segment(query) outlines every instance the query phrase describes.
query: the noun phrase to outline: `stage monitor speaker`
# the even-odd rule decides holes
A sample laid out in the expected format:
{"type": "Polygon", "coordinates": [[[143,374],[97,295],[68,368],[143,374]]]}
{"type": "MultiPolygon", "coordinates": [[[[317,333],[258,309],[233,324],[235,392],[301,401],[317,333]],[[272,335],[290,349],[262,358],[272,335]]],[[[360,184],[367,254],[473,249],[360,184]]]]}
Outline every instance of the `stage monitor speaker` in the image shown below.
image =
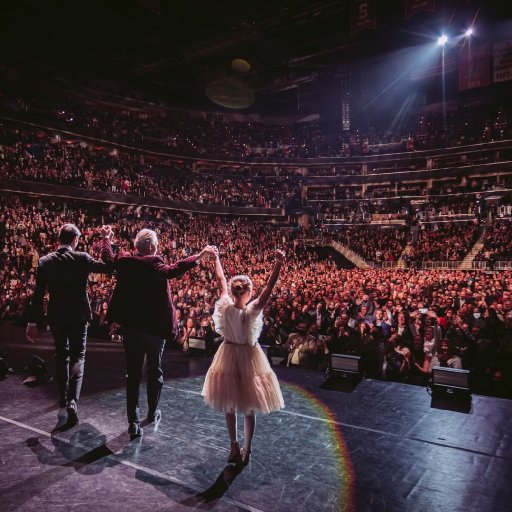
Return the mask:
{"type": "Polygon", "coordinates": [[[360,361],[362,357],[343,354],[331,354],[330,363],[330,373],[339,372],[349,374],[361,374],[360,361]]]}
{"type": "Polygon", "coordinates": [[[432,385],[434,391],[444,390],[448,393],[453,393],[456,391],[468,394],[470,393],[469,378],[470,373],[468,370],[434,366],[432,369],[432,385]]]}
{"type": "Polygon", "coordinates": [[[324,389],[346,392],[353,392],[362,379],[361,364],[360,365],[361,357],[357,356],[342,354],[331,354],[326,373],[326,379],[320,387],[324,389]]]}
{"type": "Polygon", "coordinates": [[[206,350],[206,343],[205,339],[199,338],[189,337],[189,349],[204,350],[206,350]]]}

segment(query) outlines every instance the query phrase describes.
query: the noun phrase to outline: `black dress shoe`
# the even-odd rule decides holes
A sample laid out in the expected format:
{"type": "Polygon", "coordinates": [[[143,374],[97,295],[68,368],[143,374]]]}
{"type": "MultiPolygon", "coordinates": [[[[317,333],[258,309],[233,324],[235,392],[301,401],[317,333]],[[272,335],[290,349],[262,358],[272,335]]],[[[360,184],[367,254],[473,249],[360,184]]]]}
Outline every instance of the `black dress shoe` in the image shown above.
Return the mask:
{"type": "Polygon", "coordinates": [[[159,423],[159,422],[161,419],[162,414],[160,409],[158,409],[153,413],[149,413],[146,419],[147,421],[147,423],[159,423]]]}
{"type": "Polygon", "coordinates": [[[131,422],[129,423],[128,432],[132,440],[143,435],[143,430],[138,422],[131,422]]]}
{"type": "Polygon", "coordinates": [[[67,422],[67,426],[72,426],[77,425],[79,421],[77,409],[77,405],[75,401],[71,400],[67,405],[67,416],[68,414],[67,422]]]}

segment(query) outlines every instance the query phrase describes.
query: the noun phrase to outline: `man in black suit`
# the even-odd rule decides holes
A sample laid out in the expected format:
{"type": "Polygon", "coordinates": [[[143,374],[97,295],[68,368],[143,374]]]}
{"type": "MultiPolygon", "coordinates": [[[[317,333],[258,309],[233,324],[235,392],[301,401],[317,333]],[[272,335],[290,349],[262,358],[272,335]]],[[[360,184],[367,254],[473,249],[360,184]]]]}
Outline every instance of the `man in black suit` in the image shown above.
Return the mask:
{"type": "Polygon", "coordinates": [[[325,335],[328,329],[332,324],[331,317],[325,306],[325,304],[323,301],[319,301],[316,306],[315,312],[311,317],[311,322],[317,325],[318,330],[319,334],[325,335]]]}
{"type": "MultiPolygon", "coordinates": [[[[88,277],[90,273],[107,273],[111,271],[112,266],[93,258],[88,253],[75,251],[81,233],[74,224],[64,224],[59,231],[60,247],[55,251],[41,258],[37,269],[36,286],[29,312],[26,338],[34,344],[38,333],[37,322],[43,318],[43,301],[46,291],[50,292],[47,314],[47,320],[54,339],[55,346],[56,374],[59,391],[59,405],[67,407],[69,426],[78,423],[77,403],[79,399],[83,378],[87,330],[88,324],[91,319],[91,309],[87,293],[88,277]]],[[[108,236],[108,231],[102,230],[102,236],[108,236]]]]}
{"type": "Polygon", "coordinates": [[[147,388],[148,410],[147,423],[157,423],[161,417],[161,411],[157,408],[163,384],[163,373],[161,367],[161,360],[166,340],[177,336],[177,329],[174,306],[168,284],[168,279],[178,277],[194,267],[200,259],[216,253],[216,247],[207,246],[199,253],[180,261],[173,265],[167,265],[157,253],[158,244],[157,233],[148,229],[143,229],[135,236],[135,254],[125,253],[112,254],[111,236],[103,239],[102,260],[113,265],[116,271],[117,282],[110,301],[107,317],[114,329],[118,329],[123,336],[127,369],[126,395],[127,403],[128,431],[132,438],[142,435],[139,412],[139,389],[145,355],[148,369],[147,388]]]}

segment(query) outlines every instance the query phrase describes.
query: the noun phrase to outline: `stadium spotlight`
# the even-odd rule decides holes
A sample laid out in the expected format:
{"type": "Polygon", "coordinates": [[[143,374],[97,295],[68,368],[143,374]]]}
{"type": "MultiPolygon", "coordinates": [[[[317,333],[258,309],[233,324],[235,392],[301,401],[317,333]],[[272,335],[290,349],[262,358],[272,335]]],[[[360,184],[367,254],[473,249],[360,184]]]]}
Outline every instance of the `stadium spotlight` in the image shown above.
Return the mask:
{"type": "Polygon", "coordinates": [[[444,34],[438,38],[438,45],[443,46],[447,43],[448,39],[448,37],[444,34]]]}
{"type": "Polygon", "coordinates": [[[470,37],[473,33],[473,31],[472,27],[470,27],[466,30],[465,35],[466,37],[470,37]]]}

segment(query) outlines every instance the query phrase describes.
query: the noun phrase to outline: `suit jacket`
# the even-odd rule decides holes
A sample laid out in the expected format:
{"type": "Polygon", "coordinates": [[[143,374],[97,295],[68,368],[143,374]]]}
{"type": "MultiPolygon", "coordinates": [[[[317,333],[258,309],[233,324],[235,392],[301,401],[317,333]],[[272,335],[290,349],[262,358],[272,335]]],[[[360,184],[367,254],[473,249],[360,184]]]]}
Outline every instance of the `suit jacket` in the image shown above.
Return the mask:
{"type": "Polygon", "coordinates": [[[472,297],[468,297],[463,300],[459,297],[455,297],[453,304],[454,309],[458,312],[465,304],[469,303],[473,305],[474,306],[476,305],[474,300],[472,297]]]}
{"type": "Polygon", "coordinates": [[[315,314],[311,315],[309,321],[313,323],[317,324],[319,328],[319,332],[324,335],[327,331],[327,330],[332,324],[333,323],[330,315],[329,312],[325,311],[321,313],[320,321],[320,325],[318,325],[318,314],[315,310],[315,314]]]}
{"type": "Polygon", "coordinates": [[[178,277],[197,265],[194,257],[190,257],[180,261],[173,265],[167,265],[160,256],[142,255],[119,252],[114,256],[109,240],[103,240],[102,257],[103,261],[113,264],[118,279],[109,304],[107,317],[110,322],[118,323],[123,327],[141,330],[160,337],[175,339],[177,335],[177,327],[175,317],[175,309],[168,283],[168,279],[178,277]]]}
{"type": "Polygon", "coordinates": [[[56,251],[40,258],[37,271],[36,286],[29,311],[28,322],[35,323],[40,321],[43,316],[43,301],[46,290],[49,290],[49,300],[47,314],[48,324],[87,322],[91,320],[91,309],[87,293],[87,285],[89,273],[107,273],[111,271],[111,266],[99,260],[92,258],[88,253],[75,251],[66,245],[56,251]]]}

